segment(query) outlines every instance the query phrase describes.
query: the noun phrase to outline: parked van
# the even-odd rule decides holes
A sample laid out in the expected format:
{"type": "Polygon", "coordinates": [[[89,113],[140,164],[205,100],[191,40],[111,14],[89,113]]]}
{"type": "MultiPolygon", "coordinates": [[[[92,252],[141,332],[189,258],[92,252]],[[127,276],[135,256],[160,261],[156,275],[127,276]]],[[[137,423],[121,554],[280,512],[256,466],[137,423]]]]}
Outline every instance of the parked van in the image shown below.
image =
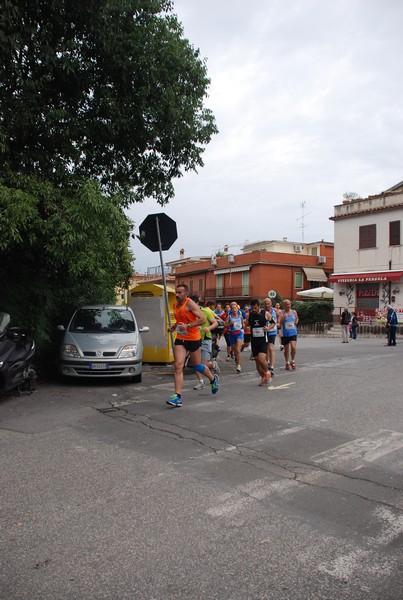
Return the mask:
{"type": "Polygon", "coordinates": [[[145,326],[139,328],[133,311],[129,307],[114,305],[90,305],[82,307],[75,311],[66,329],[61,325],[57,326],[59,331],[65,331],[60,349],[59,363],[58,367],[61,374],[68,377],[95,377],[126,378],[130,377],[133,382],[140,382],[142,378],[142,360],[143,344],[140,334],[149,331],[149,327],[145,326]]]}

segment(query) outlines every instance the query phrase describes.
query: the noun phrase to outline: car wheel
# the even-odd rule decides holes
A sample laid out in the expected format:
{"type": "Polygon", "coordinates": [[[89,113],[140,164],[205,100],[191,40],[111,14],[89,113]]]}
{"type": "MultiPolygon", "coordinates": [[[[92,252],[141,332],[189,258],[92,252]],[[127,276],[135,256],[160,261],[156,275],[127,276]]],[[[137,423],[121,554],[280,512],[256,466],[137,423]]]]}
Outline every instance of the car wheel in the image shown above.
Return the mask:
{"type": "Polygon", "coordinates": [[[133,375],[131,379],[133,383],[140,383],[142,380],[142,373],[139,374],[134,376],[133,375]]]}

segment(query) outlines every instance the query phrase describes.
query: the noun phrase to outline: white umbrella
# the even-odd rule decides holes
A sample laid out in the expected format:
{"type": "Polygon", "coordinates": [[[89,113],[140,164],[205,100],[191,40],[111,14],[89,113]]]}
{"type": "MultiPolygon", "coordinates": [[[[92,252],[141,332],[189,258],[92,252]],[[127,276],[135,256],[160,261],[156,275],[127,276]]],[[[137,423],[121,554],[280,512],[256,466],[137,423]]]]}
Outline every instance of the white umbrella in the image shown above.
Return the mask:
{"type": "Polygon", "coordinates": [[[305,290],[297,293],[297,295],[313,298],[331,299],[334,295],[334,290],[327,287],[324,286],[305,290]]]}

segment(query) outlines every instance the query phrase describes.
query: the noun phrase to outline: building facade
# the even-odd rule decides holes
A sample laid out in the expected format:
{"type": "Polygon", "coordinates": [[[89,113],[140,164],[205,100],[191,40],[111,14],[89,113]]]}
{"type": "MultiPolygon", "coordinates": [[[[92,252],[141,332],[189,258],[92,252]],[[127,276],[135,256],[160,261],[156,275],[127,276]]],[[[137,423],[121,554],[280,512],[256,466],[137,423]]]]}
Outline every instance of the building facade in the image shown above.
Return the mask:
{"type": "Polygon", "coordinates": [[[245,245],[242,254],[233,254],[226,251],[220,255],[197,262],[175,264],[179,261],[167,263],[174,272],[176,285],[184,282],[193,294],[198,295],[203,301],[218,300],[224,303],[235,300],[241,305],[248,304],[253,297],[261,299],[267,296],[270,290],[275,290],[282,298],[299,299],[296,292],[326,284],[334,266],[334,252],[333,243],[323,241],[306,244],[298,244],[284,240],[282,241],[265,241],[245,245]]]}
{"type": "Polygon", "coordinates": [[[334,284],[334,300],[335,314],[340,313],[346,306],[351,312],[356,310],[359,320],[366,322],[384,322],[388,305],[394,306],[399,315],[399,322],[403,322],[403,255],[401,235],[401,223],[403,219],[403,181],[395,186],[378,195],[352,200],[345,200],[342,204],[334,206],[334,229],[335,249],[334,262],[335,270],[329,280],[334,284]]]}

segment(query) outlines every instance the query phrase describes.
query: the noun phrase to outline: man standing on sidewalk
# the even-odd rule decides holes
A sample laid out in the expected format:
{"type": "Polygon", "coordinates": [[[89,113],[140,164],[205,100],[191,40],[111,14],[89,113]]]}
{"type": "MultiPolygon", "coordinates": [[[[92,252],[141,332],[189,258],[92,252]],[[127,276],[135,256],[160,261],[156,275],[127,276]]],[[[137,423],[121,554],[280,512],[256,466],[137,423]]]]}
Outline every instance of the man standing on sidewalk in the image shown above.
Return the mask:
{"type": "Polygon", "coordinates": [[[190,362],[195,371],[204,374],[210,382],[212,394],[218,393],[219,385],[219,381],[218,376],[211,373],[207,366],[201,363],[201,336],[199,327],[204,324],[206,320],[197,304],[188,297],[189,289],[185,284],[179,284],[176,289],[176,297],[177,301],[174,307],[174,313],[176,322],[171,326],[170,331],[176,331],[177,334],[174,346],[174,374],[175,392],[166,402],[169,406],[176,407],[182,407],[183,371],[186,357],[187,350],[190,354],[190,362]]]}
{"type": "Polygon", "coordinates": [[[397,314],[393,307],[389,306],[387,313],[387,325],[388,339],[387,346],[396,346],[396,333],[398,322],[397,314]]]}
{"type": "Polygon", "coordinates": [[[341,315],[340,319],[342,336],[342,343],[348,343],[349,341],[349,325],[351,318],[349,311],[345,308],[341,315]]]}

